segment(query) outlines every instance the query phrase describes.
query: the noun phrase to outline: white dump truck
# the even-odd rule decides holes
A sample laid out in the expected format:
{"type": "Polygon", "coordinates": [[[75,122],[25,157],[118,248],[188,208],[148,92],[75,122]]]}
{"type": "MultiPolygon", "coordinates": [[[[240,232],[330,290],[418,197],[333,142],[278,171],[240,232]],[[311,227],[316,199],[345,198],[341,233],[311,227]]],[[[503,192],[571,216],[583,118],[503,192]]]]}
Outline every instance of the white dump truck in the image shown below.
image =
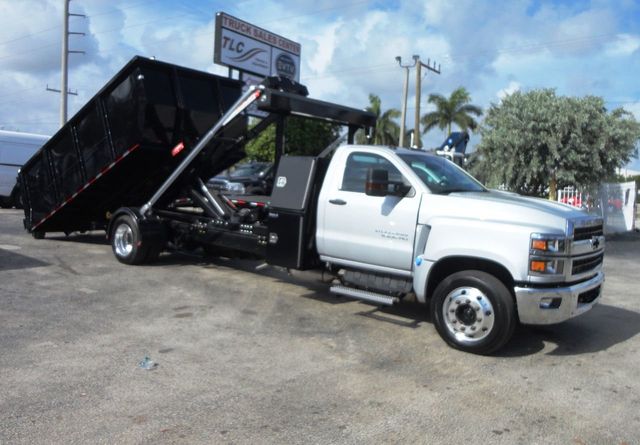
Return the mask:
{"type": "Polygon", "coordinates": [[[21,170],[26,200],[25,227],[37,238],[43,238],[46,232],[105,229],[117,260],[129,265],[153,261],[163,250],[202,247],[208,252],[236,252],[264,259],[267,264],[293,270],[317,270],[330,279],[330,292],[378,304],[393,305],[409,295],[424,303],[439,334],[450,346],[472,353],[487,354],[500,349],[511,337],[517,324],[556,324],[589,310],[600,299],[604,279],[602,268],[604,250],[603,221],[567,205],[489,190],[452,162],[419,150],[353,144],[355,131],[376,125],[372,113],[307,98],[305,88],[284,79],[269,79],[242,95],[241,83],[137,57],[131,62],[21,170]],[[256,196],[219,194],[205,186],[206,179],[244,157],[243,145],[271,123],[276,124],[276,163],[271,194],[256,196]],[[347,145],[328,148],[316,156],[289,156],[284,153],[284,123],[291,116],[319,119],[347,127],[347,145]],[[269,114],[261,123],[248,129],[244,112],[252,105],[269,114]],[[100,129],[104,134],[83,133],[83,128],[100,129]],[[162,87],[172,85],[172,94],[162,87]]]}

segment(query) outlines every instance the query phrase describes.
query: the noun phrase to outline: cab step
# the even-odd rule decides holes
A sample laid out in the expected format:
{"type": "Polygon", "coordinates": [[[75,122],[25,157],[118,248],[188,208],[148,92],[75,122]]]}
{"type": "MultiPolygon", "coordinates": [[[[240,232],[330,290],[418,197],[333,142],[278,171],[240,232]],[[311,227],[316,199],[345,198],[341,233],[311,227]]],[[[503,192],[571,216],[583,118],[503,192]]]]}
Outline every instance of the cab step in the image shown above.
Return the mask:
{"type": "Polygon", "coordinates": [[[330,287],[330,292],[373,303],[391,306],[399,301],[399,298],[374,292],[352,288],[340,285],[335,285],[330,287]]]}

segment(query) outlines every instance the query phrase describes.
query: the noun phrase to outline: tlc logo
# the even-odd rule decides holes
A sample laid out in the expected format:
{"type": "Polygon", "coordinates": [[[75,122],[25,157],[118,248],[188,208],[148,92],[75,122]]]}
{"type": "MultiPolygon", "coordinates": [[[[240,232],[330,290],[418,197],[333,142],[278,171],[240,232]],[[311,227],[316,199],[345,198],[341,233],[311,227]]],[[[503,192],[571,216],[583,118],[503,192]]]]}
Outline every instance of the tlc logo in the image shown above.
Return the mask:
{"type": "Polygon", "coordinates": [[[237,42],[231,38],[224,36],[223,39],[223,48],[228,49],[231,51],[234,51],[238,53],[242,53],[245,45],[243,41],[237,42]]]}

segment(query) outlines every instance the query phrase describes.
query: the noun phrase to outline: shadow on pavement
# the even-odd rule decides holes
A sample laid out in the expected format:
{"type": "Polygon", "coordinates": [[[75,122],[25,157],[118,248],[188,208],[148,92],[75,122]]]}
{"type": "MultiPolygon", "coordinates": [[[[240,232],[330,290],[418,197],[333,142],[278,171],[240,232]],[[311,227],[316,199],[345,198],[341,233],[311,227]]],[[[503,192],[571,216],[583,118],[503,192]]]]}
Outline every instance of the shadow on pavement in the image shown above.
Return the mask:
{"type": "MultiPolygon", "coordinates": [[[[511,341],[495,355],[502,357],[517,357],[530,355],[540,352],[549,344],[556,345],[546,355],[567,356],[595,353],[609,348],[632,338],[640,332],[640,313],[625,309],[604,304],[599,304],[586,314],[561,324],[549,326],[518,326],[511,341]]],[[[206,268],[228,267],[237,270],[258,274],[307,288],[310,292],[301,296],[330,304],[339,304],[348,303],[355,300],[329,293],[327,283],[290,276],[284,269],[268,266],[263,268],[262,260],[229,258],[203,255],[200,251],[190,252],[174,252],[165,253],[155,262],[145,267],[164,266],[190,266],[195,265],[206,268]]],[[[392,324],[401,327],[415,329],[422,323],[431,321],[425,306],[413,301],[403,301],[399,304],[391,307],[371,305],[361,302],[365,309],[356,314],[392,324]]],[[[47,266],[47,263],[12,252],[0,249],[0,270],[47,266]]],[[[108,244],[103,233],[78,234],[70,237],[51,237],[50,239],[91,244],[108,244]]],[[[637,234],[622,236],[623,244],[630,239],[635,241],[640,239],[637,234]]]]}
{"type": "Polygon", "coordinates": [[[0,248],[0,271],[15,270],[49,266],[51,264],[46,262],[11,251],[0,248]]]}
{"type": "Polygon", "coordinates": [[[624,342],[636,336],[640,331],[640,313],[604,304],[599,304],[586,314],[561,324],[549,326],[522,326],[517,329],[513,339],[497,355],[505,357],[525,356],[541,351],[547,342],[554,344],[555,348],[545,354],[559,356],[567,356],[594,353],[606,350],[611,347],[624,342]]]}
{"type": "Polygon", "coordinates": [[[62,235],[51,235],[47,234],[45,240],[53,240],[57,241],[78,243],[100,245],[109,245],[109,242],[106,237],[104,232],[93,232],[81,234],[79,233],[74,233],[68,236],[62,235]]]}

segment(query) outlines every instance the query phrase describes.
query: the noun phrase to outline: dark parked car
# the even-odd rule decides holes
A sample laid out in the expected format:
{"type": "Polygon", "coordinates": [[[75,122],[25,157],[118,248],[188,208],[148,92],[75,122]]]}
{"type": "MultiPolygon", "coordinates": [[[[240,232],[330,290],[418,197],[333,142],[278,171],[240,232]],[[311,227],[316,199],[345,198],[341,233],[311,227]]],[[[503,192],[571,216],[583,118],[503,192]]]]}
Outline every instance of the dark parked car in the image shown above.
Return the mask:
{"type": "Polygon", "coordinates": [[[269,162],[251,162],[238,165],[233,171],[226,171],[210,179],[207,183],[207,187],[211,189],[220,191],[224,193],[255,195],[261,195],[270,194],[273,183],[273,164],[269,162]]]}

